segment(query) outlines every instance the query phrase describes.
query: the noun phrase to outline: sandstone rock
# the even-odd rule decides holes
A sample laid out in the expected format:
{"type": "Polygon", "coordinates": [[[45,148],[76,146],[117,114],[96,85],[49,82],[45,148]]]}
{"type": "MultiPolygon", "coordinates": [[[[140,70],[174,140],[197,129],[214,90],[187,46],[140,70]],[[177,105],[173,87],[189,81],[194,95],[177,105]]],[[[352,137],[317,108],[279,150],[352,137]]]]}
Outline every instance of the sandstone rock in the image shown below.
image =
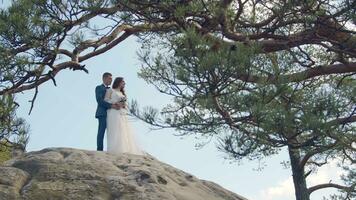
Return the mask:
{"type": "Polygon", "coordinates": [[[142,156],[126,154],[118,155],[111,155],[104,152],[89,151],[66,148],[48,148],[40,151],[27,153],[24,156],[15,158],[4,163],[0,168],[0,199],[52,200],[169,200],[246,200],[245,198],[224,189],[218,185],[208,181],[200,180],[193,176],[164,163],[161,162],[149,155],[142,156]]]}

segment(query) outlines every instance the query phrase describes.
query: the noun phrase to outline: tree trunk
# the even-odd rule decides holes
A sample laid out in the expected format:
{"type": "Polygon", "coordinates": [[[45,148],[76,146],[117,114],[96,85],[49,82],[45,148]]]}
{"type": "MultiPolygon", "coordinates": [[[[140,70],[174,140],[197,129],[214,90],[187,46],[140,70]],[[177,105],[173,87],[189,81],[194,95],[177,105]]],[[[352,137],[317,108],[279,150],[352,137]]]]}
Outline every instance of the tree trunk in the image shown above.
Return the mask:
{"type": "Polygon", "coordinates": [[[310,200],[310,199],[306,183],[306,180],[304,174],[304,166],[300,166],[300,162],[301,158],[300,157],[300,153],[298,149],[293,149],[292,147],[288,146],[288,148],[291,164],[292,171],[293,175],[293,179],[295,191],[295,194],[296,200],[310,200]]]}

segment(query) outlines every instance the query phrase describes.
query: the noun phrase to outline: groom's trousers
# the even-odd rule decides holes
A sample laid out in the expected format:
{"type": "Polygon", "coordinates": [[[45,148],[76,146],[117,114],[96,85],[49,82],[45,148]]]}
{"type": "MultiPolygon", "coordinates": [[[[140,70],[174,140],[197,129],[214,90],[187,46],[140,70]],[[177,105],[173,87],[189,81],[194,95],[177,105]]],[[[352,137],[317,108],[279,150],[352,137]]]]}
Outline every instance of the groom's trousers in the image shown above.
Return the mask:
{"type": "Polygon", "coordinates": [[[104,117],[98,117],[99,126],[98,126],[97,143],[97,150],[99,151],[103,151],[103,144],[104,136],[107,124],[106,126],[106,116],[102,116],[104,117]]]}

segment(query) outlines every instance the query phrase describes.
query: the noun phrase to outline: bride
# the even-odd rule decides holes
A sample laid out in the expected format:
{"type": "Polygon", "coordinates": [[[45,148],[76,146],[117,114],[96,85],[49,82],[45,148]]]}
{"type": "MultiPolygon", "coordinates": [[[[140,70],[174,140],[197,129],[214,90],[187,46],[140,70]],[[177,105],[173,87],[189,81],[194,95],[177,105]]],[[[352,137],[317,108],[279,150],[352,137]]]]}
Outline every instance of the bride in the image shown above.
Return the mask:
{"type": "Polygon", "coordinates": [[[128,111],[125,90],[124,92],[125,82],[122,77],[118,77],[113,81],[112,89],[108,89],[105,96],[105,101],[114,104],[120,104],[121,106],[120,110],[112,109],[107,109],[107,152],[114,154],[127,153],[134,154],[143,155],[143,152],[141,151],[136,143],[127,118],[128,111]]]}

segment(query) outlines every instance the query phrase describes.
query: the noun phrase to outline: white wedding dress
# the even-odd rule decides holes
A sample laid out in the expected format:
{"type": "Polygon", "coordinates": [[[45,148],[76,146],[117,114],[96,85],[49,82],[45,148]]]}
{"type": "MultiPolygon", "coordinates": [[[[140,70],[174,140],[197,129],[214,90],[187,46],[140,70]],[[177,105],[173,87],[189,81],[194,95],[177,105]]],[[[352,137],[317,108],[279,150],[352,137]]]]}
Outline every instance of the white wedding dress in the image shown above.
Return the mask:
{"type": "MultiPolygon", "coordinates": [[[[127,117],[128,112],[127,107],[127,103],[125,108],[117,110],[112,108],[107,110],[107,152],[113,154],[129,153],[132,154],[143,155],[143,153],[137,145],[127,117]]],[[[106,101],[110,103],[116,103],[126,98],[121,92],[113,89],[108,89],[105,98],[106,101]]]]}

